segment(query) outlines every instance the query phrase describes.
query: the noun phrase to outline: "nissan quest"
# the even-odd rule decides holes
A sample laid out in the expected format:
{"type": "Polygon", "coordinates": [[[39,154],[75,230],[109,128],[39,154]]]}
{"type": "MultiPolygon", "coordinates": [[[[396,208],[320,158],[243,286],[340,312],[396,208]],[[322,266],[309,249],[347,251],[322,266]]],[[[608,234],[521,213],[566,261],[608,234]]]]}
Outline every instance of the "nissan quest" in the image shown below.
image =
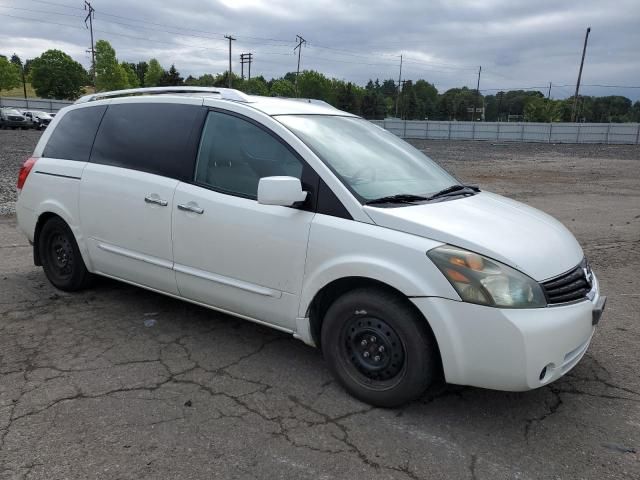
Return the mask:
{"type": "Polygon", "coordinates": [[[18,175],[17,223],[33,245],[34,261],[58,290],[77,291],[89,286],[94,275],[109,277],[274,328],[321,349],[330,371],[350,394],[375,406],[393,407],[420,397],[440,375],[448,383],[511,391],[523,391],[547,385],[570,371],[586,353],[605,304],[597,279],[575,237],[557,220],[529,206],[460,182],[411,145],[372,123],[321,102],[251,96],[227,88],[165,87],[100,93],[84,97],[57,113],[18,175]]]}

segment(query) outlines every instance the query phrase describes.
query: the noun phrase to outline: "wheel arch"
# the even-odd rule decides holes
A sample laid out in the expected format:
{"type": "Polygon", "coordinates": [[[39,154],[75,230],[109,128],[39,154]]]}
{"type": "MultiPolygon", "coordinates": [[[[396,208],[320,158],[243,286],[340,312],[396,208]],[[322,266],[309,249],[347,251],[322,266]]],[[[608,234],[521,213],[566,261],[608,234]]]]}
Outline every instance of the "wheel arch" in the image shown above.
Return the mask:
{"type": "Polygon", "coordinates": [[[316,293],[311,302],[307,311],[310,333],[313,341],[317,347],[321,347],[321,332],[325,314],[333,302],[341,296],[353,290],[363,288],[369,288],[383,290],[387,291],[404,300],[406,304],[419,318],[423,320],[434,340],[436,346],[438,361],[441,362],[441,356],[437,338],[428,320],[413,302],[409,301],[408,297],[400,290],[382,281],[366,277],[353,276],[336,279],[325,285],[316,293]]]}
{"type": "Polygon", "coordinates": [[[39,239],[42,228],[49,219],[57,217],[64,221],[70,229],[73,235],[83,260],[88,270],[92,271],[90,259],[85,243],[78,227],[73,225],[70,221],[70,214],[65,209],[61,208],[56,204],[47,205],[52,208],[44,208],[38,215],[34,229],[33,246],[33,257],[35,266],[42,266],[42,261],[38,247],[39,239]]]}

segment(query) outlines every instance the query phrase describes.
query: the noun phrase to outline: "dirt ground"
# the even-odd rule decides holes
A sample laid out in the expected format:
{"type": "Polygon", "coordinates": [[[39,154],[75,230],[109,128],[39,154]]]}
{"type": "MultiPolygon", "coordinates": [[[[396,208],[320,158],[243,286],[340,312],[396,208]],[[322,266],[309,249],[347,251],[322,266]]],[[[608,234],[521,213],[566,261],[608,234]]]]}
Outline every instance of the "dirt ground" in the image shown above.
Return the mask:
{"type": "MultiPolygon", "coordinates": [[[[640,479],[640,148],[634,146],[537,145],[431,141],[414,143],[464,181],[516,199],[552,214],[568,226],[581,243],[610,301],[586,357],[566,376],[551,385],[526,393],[509,393],[441,384],[422,399],[400,409],[374,409],[351,398],[331,379],[319,352],[281,333],[133,287],[105,280],[84,293],[68,294],[54,290],[32,261],[30,246],[16,228],[14,215],[0,216],[0,478],[72,478],[137,479],[141,478],[424,479],[640,479]]],[[[36,144],[38,132],[0,131],[0,212],[12,213],[17,169],[36,144]]]]}

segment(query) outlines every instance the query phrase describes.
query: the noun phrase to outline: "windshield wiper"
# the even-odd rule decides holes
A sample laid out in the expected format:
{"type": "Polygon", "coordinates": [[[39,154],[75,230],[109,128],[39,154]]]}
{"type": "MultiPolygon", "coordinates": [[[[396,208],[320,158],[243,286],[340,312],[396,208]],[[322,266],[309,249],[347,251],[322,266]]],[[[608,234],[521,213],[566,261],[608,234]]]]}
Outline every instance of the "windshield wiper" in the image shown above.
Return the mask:
{"type": "Polygon", "coordinates": [[[391,203],[406,203],[410,204],[419,201],[424,201],[429,199],[423,196],[416,195],[410,194],[398,194],[382,197],[365,202],[365,205],[369,205],[391,203]]]}
{"type": "Polygon", "coordinates": [[[465,194],[474,194],[480,192],[480,188],[476,186],[466,185],[453,185],[428,197],[427,199],[431,200],[448,196],[458,195],[465,194]]]}

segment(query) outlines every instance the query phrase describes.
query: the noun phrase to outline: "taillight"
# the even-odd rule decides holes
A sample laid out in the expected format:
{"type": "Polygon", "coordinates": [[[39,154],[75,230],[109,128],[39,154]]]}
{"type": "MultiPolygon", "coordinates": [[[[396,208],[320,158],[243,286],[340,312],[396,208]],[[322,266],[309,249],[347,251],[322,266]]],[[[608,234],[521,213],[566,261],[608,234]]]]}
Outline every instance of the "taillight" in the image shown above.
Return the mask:
{"type": "Polygon", "coordinates": [[[23,187],[28,176],[36,162],[36,158],[31,157],[26,160],[22,166],[19,172],[17,183],[17,189],[20,191],[23,187]]]}

